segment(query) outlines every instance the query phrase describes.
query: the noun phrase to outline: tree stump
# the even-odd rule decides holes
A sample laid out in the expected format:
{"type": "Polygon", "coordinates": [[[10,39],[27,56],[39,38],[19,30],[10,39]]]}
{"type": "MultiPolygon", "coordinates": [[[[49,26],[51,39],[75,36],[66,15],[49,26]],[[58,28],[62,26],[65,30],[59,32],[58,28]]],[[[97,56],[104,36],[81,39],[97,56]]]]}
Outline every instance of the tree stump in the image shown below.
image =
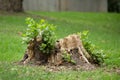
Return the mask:
{"type": "Polygon", "coordinates": [[[28,45],[24,56],[22,61],[25,65],[26,64],[32,61],[33,59],[36,62],[40,62],[38,63],[42,65],[43,64],[56,65],[56,66],[68,64],[73,65],[83,65],[84,63],[87,64],[91,64],[89,60],[90,60],[91,56],[89,55],[85,49],[79,36],[80,35],[73,34],[71,35],[70,35],[62,39],[57,40],[55,44],[54,48],[49,55],[41,52],[39,48],[41,47],[39,47],[42,42],[42,39],[36,38],[34,38],[34,39],[30,41],[28,45]]]}

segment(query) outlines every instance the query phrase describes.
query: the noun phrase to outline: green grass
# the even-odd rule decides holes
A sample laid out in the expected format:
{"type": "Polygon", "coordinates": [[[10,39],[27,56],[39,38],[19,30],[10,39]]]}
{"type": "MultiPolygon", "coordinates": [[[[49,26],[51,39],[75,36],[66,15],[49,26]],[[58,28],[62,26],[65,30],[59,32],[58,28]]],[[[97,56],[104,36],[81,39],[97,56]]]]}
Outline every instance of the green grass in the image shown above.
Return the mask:
{"type": "Polygon", "coordinates": [[[34,18],[37,21],[43,18],[47,20],[48,22],[53,24],[57,26],[57,28],[56,33],[58,38],[61,38],[70,34],[86,30],[89,30],[90,34],[89,35],[90,40],[96,45],[100,48],[104,50],[108,58],[105,61],[106,67],[109,71],[112,67],[116,67],[120,68],[120,36],[119,38],[120,30],[120,14],[97,13],[90,13],[70,12],[26,12],[30,14],[26,14],[21,13],[17,14],[0,14],[0,80],[48,80],[102,80],[119,80],[120,76],[115,72],[107,72],[104,68],[100,68],[96,70],[90,71],[65,71],[55,72],[57,73],[52,72],[44,71],[44,67],[28,66],[21,66],[13,64],[13,62],[17,62],[17,61],[21,60],[22,57],[26,48],[26,45],[20,43],[22,42],[21,38],[18,34],[18,32],[22,32],[26,30],[25,18],[29,16],[34,18]]]}
{"type": "Polygon", "coordinates": [[[117,74],[113,72],[109,73],[111,72],[107,72],[102,69],[99,68],[99,69],[92,71],[85,71],[81,70],[77,71],[70,71],[72,70],[68,71],[67,70],[65,71],[53,72],[49,72],[45,70],[43,66],[37,67],[39,66],[17,66],[10,63],[0,63],[0,80],[119,80],[120,78],[120,76],[117,74]]]}

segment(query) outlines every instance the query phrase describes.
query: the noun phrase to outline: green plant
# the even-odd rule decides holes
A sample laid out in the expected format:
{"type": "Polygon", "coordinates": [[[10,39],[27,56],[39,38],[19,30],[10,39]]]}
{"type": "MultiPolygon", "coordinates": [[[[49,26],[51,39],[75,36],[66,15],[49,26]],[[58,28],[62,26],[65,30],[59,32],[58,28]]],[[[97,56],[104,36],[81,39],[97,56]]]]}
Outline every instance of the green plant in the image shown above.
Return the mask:
{"type": "Polygon", "coordinates": [[[84,31],[78,34],[80,35],[80,36],[83,44],[85,48],[90,55],[92,59],[91,61],[96,64],[101,65],[103,62],[104,64],[105,55],[103,51],[103,50],[98,49],[89,39],[88,36],[89,31],[84,31]]]}
{"type": "Polygon", "coordinates": [[[40,46],[40,50],[44,52],[42,53],[46,53],[49,54],[54,47],[56,39],[55,32],[54,33],[55,29],[55,26],[54,25],[43,22],[42,23],[41,25],[40,23],[41,32],[42,40],[42,44],[40,46]]]}
{"type": "Polygon", "coordinates": [[[25,33],[24,35],[23,33],[23,43],[27,43],[28,44],[31,40],[35,40],[37,38],[41,39],[41,42],[43,43],[39,44],[39,47],[42,52],[42,53],[46,53],[47,54],[51,53],[51,51],[54,47],[54,45],[56,40],[55,31],[54,33],[55,29],[55,26],[51,24],[49,24],[46,22],[44,21],[46,20],[40,20],[40,22],[39,23],[35,22],[32,18],[28,18],[27,17],[26,22],[28,25],[28,27],[25,33]]]}
{"type": "Polygon", "coordinates": [[[75,64],[77,63],[73,60],[72,61],[71,54],[67,53],[67,51],[64,51],[63,55],[62,56],[64,61],[69,62],[75,64]]]}

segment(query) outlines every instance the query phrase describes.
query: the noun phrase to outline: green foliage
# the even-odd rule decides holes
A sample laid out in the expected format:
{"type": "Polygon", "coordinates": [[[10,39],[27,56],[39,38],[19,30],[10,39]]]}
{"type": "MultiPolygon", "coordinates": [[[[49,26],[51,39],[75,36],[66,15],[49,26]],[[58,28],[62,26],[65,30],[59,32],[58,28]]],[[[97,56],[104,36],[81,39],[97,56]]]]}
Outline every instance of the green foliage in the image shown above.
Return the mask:
{"type": "Polygon", "coordinates": [[[92,58],[92,62],[97,64],[100,65],[103,63],[104,63],[105,55],[103,51],[104,50],[100,50],[89,40],[88,35],[89,31],[83,31],[83,32],[78,34],[80,35],[82,41],[85,48],[92,58]]]}
{"type": "Polygon", "coordinates": [[[44,53],[49,54],[52,49],[53,49],[56,39],[55,32],[54,33],[55,29],[55,26],[51,24],[49,24],[43,20],[42,19],[39,23],[35,22],[32,18],[28,18],[27,17],[26,22],[28,25],[28,27],[25,34],[23,34],[23,43],[27,43],[28,45],[29,41],[36,39],[37,37],[43,40],[41,40],[42,43],[40,45],[40,50],[44,53]]]}
{"type": "Polygon", "coordinates": [[[27,43],[28,44],[30,40],[34,40],[32,39],[36,38],[40,31],[40,27],[38,25],[33,19],[29,18],[28,19],[27,17],[26,22],[28,26],[25,33],[21,36],[24,36],[22,37],[23,41],[23,43],[27,43]]]}
{"type": "Polygon", "coordinates": [[[39,25],[41,29],[41,33],[40,34],[42,37],[42,44],[40,46],[40,50],[44,53],[45,53],[49,54],[54,47],[54,45],[56,40],[55,31],[54,33],[55,29],[55,26],[51,24],[48,24],[43,21],[40,23],[43,23],[39,25]]]}
{"type": "Polygon", "coordinates": [[[69,62],[75,64],[77,63],[73,60],[72,61],[71,55],[72,54],[70,54],[65,51],[64,52],[62,56],[64,60],[64,61],[69,62]]]}

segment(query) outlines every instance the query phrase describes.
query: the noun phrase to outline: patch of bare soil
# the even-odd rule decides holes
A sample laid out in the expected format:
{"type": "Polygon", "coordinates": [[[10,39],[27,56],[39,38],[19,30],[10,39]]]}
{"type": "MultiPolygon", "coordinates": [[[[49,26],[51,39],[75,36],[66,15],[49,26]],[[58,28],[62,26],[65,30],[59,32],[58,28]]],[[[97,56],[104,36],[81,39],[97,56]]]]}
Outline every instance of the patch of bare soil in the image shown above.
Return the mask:
{"type": "Polygon", "coordinates": [[[118,67],[114,67],[110,69],[109,70],[105,68],[104,70],[107,72],[112,73],[118,73],[116,74],[120,75],[120,68],[118,67]]]}
{"type": "Polygon", "coordinates": [[[95,66],[91,65],[83,65],[85,66],[78,65],[66,66],[62,65],[60,66],[46,66],[46,70],[52,72],[60,71],[71,70],[76,70],[74,71],[83,70],[94,70],[95,68],[95,66]]]}
{"type": "MultiPolygon", "coordinates": [[[[35,60],[31,61],[30,63],[26,64],[27,67],[27,65],[30,66],[35,66],[40,67],[44,67],[45,72],[46,71],[53,72],[65,71],[69,70],[78,71],[87,71],[96,70],[97,68],[101,68],[97,66],[92,64],[87,64],[85,63],[81,65],[74,65],[69,63],[65,63],[61,65],[57,66],[49,64],[44,64],[46,63],[41,64],[41,62],[37,61],[33,61],[35,60]]],[[[101,67],[102,70],[109,73],[118,73],[116,74],[120,75],[120,68],[118,67],[114,67],[110,69],[108,69],[105,67],[101,67]]],[[[22,62],[15,62],[15,64],[20,65],[24,65],[22,62]]]]}
{"type": "Polygon", "coordinates": [[[44,66],[45,71],[54,72],[62,71],[69,70],[80,71],[78,70],[87,71],[94,70],[98,67],[92,64],[88,64],[84,63],[81,65],[76,65],[69,63],[67,63],[67,62],[58,66],[53,65],[44,63],[40,64],[42,63],[38,61],[33,61],[35,60],[31,61],[31,62],[27,64],[23,64],[23,62],[16,62],[15,64],[19,65],[23,65],[34,66],[41,67],[42,66],[43,67],[44,66]]]}

